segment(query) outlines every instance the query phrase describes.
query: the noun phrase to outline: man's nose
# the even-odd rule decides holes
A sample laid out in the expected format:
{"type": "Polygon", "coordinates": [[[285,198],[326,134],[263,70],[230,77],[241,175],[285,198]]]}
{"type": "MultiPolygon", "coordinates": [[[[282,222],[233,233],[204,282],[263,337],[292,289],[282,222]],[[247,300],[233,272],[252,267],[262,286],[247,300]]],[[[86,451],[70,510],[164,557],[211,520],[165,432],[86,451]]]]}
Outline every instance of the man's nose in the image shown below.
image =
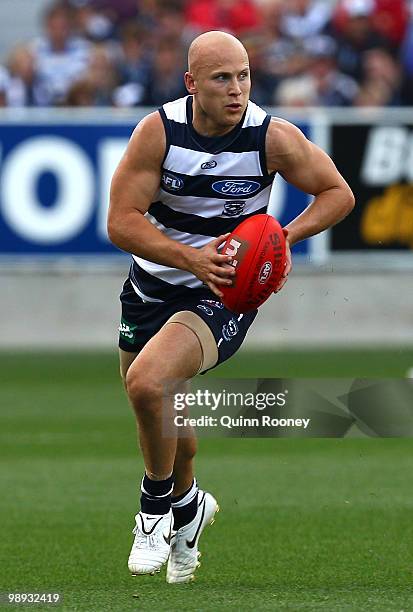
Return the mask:
{"type": "Polygon", "coordinates": [[[237,78],[233,78],[232,80],[231,78],[229,89],[229,94],[231,95],[238,96],[242,94],[241,89],[237,78]]]}

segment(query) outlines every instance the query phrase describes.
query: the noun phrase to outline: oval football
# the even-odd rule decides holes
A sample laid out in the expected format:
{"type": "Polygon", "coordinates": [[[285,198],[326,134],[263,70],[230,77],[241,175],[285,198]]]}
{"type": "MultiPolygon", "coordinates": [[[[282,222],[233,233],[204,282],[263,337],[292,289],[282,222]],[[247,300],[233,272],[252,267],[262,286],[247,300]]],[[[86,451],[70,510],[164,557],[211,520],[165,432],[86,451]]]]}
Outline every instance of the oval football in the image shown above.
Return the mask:
{"type": "Polygon", "coordinates": [[[228,237],[221,252],[232,256],[236,274],[231,287],[220,287],[224,296],[222,300],[225,306],[230,310],[236,313],[244,313],[254,310],[263,304],[273,292],[280,280],[285,267],[286,257],[286,251],[285,238],[281,226],[275,218],[265,214],[259,214],[251,217],[242,222],[228,237]]]}

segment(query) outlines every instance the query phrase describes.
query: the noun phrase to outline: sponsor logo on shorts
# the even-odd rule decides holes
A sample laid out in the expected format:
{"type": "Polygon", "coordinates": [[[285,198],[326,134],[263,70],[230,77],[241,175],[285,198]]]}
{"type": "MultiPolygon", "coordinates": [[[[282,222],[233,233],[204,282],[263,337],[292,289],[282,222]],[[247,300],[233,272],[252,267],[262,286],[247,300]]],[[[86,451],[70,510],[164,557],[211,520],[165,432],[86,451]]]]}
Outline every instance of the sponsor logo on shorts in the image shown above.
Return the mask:
{"type": "Polygon", "coordinates": [[[217,162],[214,160],[210,160],[212,161],[208,161],[201,164],[201,169],[211,169],[216,167],[217,166],[217,162]]]}
{"type": "Polygon", "coordinates": [[[258,280],[260,284],[265,284],[268,280],[271,274],[272,270],[272,266],[271,262],[267,261],[262,265],[258,278],[258,280]]]}
{"type": "Polygon", "coordinates": [[[237,334],[239,330],[237,322],[233,318],[227,323],[229,324],[224,324],[222,328],[222,335],[225,341],[231,341],[233,337],[237,334]]]}
{"type": "Polygon", "coordinates": [[[222,213],[223,216],[234,217],[241,215],[244,210],[246,202],[242,200],[234,200],[232,201],[226,201],[222,213]]]}
{"type": "Polygon", "coordinates": [[[207,304],[209,306],[214,307],[219,309],[223,309],[224,307],[223,303],[221,302],[209,299],[201,299],[200,301],[203,303],[207,304]]]}
{"type": "Polygon", "coordinates": [[[249,196],[251,195],[260,189],[260,183],[255,181],[245,180],[220,180],[222,181],[217,181],[212,184],[212,189],[217,192],[221,194],[227,195],[229,197],[234,197],[238,198],[244,196],[249,196]]]}
{"type": "Polygon", "coordinates": [[[198,304],[200,305],[197,305],[197,308],[206,313],[207,315],[212,316],[214,315],[213,310],[209,307],[202,304],[198,304]]]}
{"type": "Polygon", "coordinates": [[[132,324],[128,322],[122,317],[118,330],[120,335],[123,339],[131,344],[135,343],[136,336],[137,326],[136,324],[132,324]]]}
{"type": "Polygon", "coordinates": [[[163,187],[167,190],[172,191],[176,191],[181,190],[184,186],[184,181],[175,175],[170,172],[164,172],[162,176],[161,182],[163,187]]]}

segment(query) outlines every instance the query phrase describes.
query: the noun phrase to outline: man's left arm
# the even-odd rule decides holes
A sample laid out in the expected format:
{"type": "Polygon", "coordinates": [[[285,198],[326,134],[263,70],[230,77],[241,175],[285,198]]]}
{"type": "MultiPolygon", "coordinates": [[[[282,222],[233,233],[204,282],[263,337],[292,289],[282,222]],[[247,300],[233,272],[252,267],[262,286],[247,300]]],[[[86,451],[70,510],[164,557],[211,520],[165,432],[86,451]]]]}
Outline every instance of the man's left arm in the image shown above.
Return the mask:
{"type": "Polygon", "coordinates": [[[268,171],[276,171],[288,182],[303,191],[316,196],[306,209],[286,226],[289,241],[291,245],[316,234],[334,225],[346,217],[354,207],[354,196],[349,186],[339,172],[330,157],[321,149],[313,143],[309,141],[299,129],[290,123],[282,120],[272,120],[268,129],[266,147],[268,171]]]}
{"type": "Polygon", "coordinates": [[[279,119],[272,119],[267,131],[266,148],[267,166],[269,172],[277,171],[286,181],[303,191],[315,196],[313,200],[304,211],[289,223],[284,230],[288,231],[287,246],[287,263],[283,278],[276,290],[279,291],[285,283],[291,267],[291,257],[289,247],[302,240],[317,234],[341,221],[350,213],[354,206],[354,197],[350,187],[338,171],[332,160],[323,150],[307,139],[301,131],[289,122],[279,119]]]}

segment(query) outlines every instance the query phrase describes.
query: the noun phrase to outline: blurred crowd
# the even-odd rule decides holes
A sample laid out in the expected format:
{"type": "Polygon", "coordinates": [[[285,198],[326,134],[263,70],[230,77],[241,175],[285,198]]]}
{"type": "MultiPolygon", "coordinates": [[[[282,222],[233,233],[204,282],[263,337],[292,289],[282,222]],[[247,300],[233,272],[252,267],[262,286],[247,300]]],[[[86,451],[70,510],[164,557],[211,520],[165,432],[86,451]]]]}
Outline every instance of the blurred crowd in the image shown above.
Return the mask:
{"type": "Polygon", "coordinates": [[[277,105],[297,107],[318,106],[394,106],[413,105],[413,0],[98,0],[57,0],[44,13],[38,36],[13,48],[4,64],[0,66],[0,106],[17,107],[32,106],[113,107],[156,106],[186,94],[183,80],[188,46],[197,35],[207,30],[220,29],[232,33],[241,39],[249,53],[252,75],[252,100],[263,106],[277,105]]]}

